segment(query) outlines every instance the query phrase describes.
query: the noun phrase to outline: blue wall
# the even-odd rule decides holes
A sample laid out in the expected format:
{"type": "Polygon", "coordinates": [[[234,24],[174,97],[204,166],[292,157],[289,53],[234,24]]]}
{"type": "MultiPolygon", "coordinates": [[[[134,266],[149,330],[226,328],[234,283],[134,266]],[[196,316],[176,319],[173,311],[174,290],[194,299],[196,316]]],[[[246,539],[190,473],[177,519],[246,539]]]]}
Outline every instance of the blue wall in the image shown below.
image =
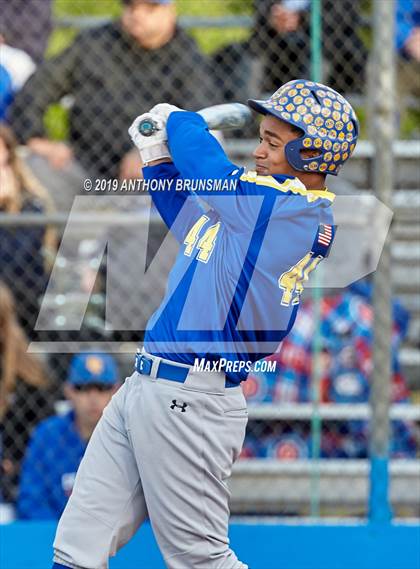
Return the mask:
{"type": "MultiPolygon", "coordinates": [[[[249,563],[251,569],[420,569],[420,526],[378,525],[329,526],[267,525],[233,524],[230,533],[232,545],[241,560],[249,563]]],[[[54,535],[55,525],[51,523],[18,522],[0,527],[0,569],[48,569],[51,565],[51,545],[54,535]]],[[[131,542],[119,552],[110,564],[110,569],[161,569],[165,568],[149,525],[145,525],[131,542]]]]}

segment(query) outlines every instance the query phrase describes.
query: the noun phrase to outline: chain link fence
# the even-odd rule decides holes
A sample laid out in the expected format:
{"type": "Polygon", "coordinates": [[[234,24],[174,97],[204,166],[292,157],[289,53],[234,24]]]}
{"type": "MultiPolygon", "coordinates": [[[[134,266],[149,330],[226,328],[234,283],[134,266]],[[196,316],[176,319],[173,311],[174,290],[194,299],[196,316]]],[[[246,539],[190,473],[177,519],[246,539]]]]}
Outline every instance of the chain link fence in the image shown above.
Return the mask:
{"type": "MultiPolygon", "coordinates": [[[[160,303],[176,249],[138,181],[141,166],[126,132],[134,117],[163,101],[193,110],[218,103],[264,97],[284,82],[310,74],[310,0],[178,1],[176,27],[172,12],[160,20],[158,35],[146,26],[132,5],[116,1],[1,1],[0,117],[6,126],[0,126],[0,336],[2,501],[17,504],[23,459],[32,430],[46,417],[70,410],[65,386],[73,356],[84,349],[113,354],[122,378],[132,373],[133,353],[141,343],[148,318],[160,303]],[[147,252],[137,246],[140,227],[147,232],[147,252]],[[123,191],[125,181],[132,181],[135,192],[123,191]],[[145,279],[143,265],[150,269],[145,279]]],[[[343,290],[327,290],[320,306],[321,396],[317,411],[312,404],[313,303],[307,294],[292,332],[270,361],[276,363],[276,370],[252,373],[243,387],[250,406],[250,420],[242,454],[232,481],[232,510],[237,513],[257,514],[308,515],[312,500],[319,500],[321,515],[365,515],[368,492],[369,420],[374,341],[371,282],[367,279],[343,290]],[[311,421],[316,410],[322,425],[319,460],[314,460],[311,421]]],[[[397,148],[392,251],[392,275],[396,297],[392,299],[390,447],[392,504],[397,515],[417,516],[419,489],[418,454],[420,415],[418,401],[420,307],[417,294],[420,281],[418,213],[418,141],[397,148]]],[[[325,82],[348,97],[360,115],[363,138],[369,137],[374,89],[368,72],[372,61],[372,2],[351,0],[322,1],[322,75],[325,82]]],[[[420,7],[414,2],[396,0],[395,54],[397,71],[406,77],[394,111],[395,131],[402,137],[416,138],[419,93],[408,79],[418,68],[420,58],[412,34],[418,34],[420,7]]],[[[44,474],[45,503],[51,498],[55,518],[69,493],[84,446],[76,444],[68,454],[63,447],[48,448],[55,477],[44,474]]],[[[338,193],[363,195],[372,191],[372,148],[367,141],[331,188],[338,193]]],[[[221,139],[234,163],[253,167],[251,153],[256,141],[257,123],[221,139]]],[[[27,467],[35,478],[25,484],[41,484],[36,464],[27,467]]],[[[361,244],[360,259],[371,254],[368,246],[361,244]]]]}

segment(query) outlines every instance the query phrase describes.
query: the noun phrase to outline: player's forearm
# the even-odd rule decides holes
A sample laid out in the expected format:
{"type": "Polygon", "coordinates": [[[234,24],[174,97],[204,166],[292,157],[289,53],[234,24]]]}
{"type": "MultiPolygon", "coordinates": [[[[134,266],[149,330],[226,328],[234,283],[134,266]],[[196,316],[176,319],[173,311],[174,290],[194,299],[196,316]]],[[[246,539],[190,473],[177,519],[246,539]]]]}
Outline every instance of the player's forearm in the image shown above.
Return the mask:
{"type": "Polygon", "coordinates": [[[153,161],[153,162],[143,168],[143,175],[146,185],[151,180],[163,180],[165,183],[161,186],[162,190],[150,191],[149,194],[155,206],[166,225],[170,228],[178,212],[182,207],[185,197],[181,192],[175,192],[174,187],[180,175],[174,164],[167,159],[153,161]]]}
{"type": "Polygon", "coordinates": [[[184,112],[174,112],[169,117],[167,124],[168,142],[171,155],[176,166],[184,179],[219,179],[228,176],[236,167],[228,158],[218,141],[209,133],[207,125],[202,117],[196,113],[184,112]]]}
{"type": "Polygon", "coordinates": [[[178,240],[183,239],[185,228],[189,226],[191,220],[195,220],[203,213],[196,198],[187,191],[183,191],[180,175],[174,164],[166,159],[163,159],[154,164],[143,168],[143,175],[145,180],[165,180],[166,182],[162,187],[162,191],[151,191],[150,194],[153,202],[160,215],[167,226],[178,240]]]}

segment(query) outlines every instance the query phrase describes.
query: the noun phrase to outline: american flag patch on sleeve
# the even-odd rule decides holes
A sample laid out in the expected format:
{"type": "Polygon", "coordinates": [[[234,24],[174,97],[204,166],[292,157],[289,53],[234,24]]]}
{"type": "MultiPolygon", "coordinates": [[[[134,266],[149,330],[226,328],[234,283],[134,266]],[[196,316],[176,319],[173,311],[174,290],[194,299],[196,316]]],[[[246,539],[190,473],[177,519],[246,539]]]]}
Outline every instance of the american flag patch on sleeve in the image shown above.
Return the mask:
{"type": "Polygon", "coordinates": [[[318,234],[318,243],[328,247],[331,244],[333,236],[332,226],[330,225],[321,225],[318,234]]]}

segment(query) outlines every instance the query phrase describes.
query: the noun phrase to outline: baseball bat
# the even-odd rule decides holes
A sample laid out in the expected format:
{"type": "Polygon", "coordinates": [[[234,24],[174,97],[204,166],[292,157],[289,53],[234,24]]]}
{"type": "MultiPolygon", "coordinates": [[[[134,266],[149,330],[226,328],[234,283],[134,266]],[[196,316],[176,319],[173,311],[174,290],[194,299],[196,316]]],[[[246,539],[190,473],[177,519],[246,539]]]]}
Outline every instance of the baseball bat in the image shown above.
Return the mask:
{"type": "MultiPolygon", "coordinates": [[[[203,108],[197,112],[205,119],[209,129],[220,130],[228,130],[242,128],[250,122],[252,115],[251,111],[246,105],[239,103],[226,103],[203,108]]],[[[157,129],[156,123],[151,119],[144,119],[139,124],[138,128],[140,133],[144,136],[151,136],[157,129]]]]}

